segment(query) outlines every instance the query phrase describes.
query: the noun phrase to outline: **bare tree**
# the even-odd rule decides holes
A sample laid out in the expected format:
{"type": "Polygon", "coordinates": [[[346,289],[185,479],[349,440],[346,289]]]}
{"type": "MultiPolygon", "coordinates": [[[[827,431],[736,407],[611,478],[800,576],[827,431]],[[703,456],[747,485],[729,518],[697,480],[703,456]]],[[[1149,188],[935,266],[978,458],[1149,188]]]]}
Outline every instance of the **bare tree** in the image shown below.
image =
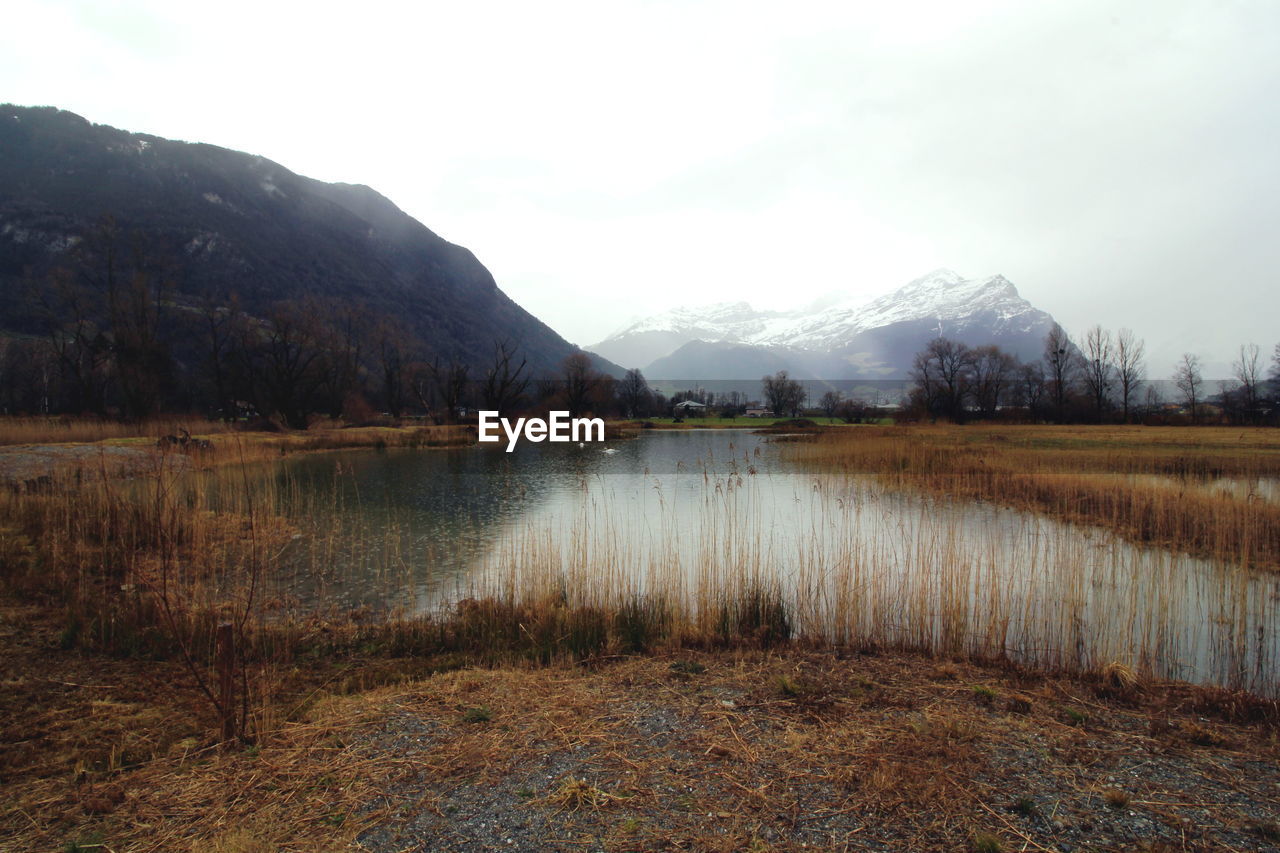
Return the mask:
{"type": "Polygon", "coordinates": [[[1185,352],[1175,370],[1173,378],[1177,387],[1183,396],[1184,402],[1190,412],[1193,423],[1198,423],[1198,408],[1203,380],[1201,369],[1201,360],[1197,355],[1185,352]]]}
{"type": "Polygon", "coordinates": [[[793,417],[798,415],[804,400],[804,389],[800,382],[790,378],[787,370],[780,370],[772,376],[766,376],[762,378],[763,393],[767,406],[777,415],[789,415],[793,417]]]}
{"type": "Polygon", "coordinates": [[[377,322],[374,332],[376,343],[377,370],[379,374],[382,398],[387,412],[394,417],[400,417],[404,412],[407,380],[407,351],[410,345],[411,334],[398,320],[384,317],[377,322]]]}
{"type": "Polygon", "coordinates": [[[618,388],[619,397],[625,416],[630,418],[647,416],[651,408],[651,393],[646,381],[639,369],[632,369],[627,371],[618,388]]]}
{"type": "Polygon", "coordinates": [[[1136,338],[1131,330],[1124,328],[1119,331],[1116,340],[1116,374],[1119,385],[1123,419],[1127,424],[1130,419],[1130,411],[1138,389],[1145,376],[1145,345],[1143,340],[1136,338]]]}
{"type": "Polygon", "coordinates": [[[851,424],[862,421],[868,417],[868,405],[861,399],[853,398],[841,400],[836,410],[836,416],[847,424],[851,424]]]}
{"type": "Polygon", "coordinates": [[[0,393],[4,394],[0,409],[5,414],[49,414],[53,382],[58,370],[55,354],[49,342],[37,339],[0,338],[0,393]]]}
{"type": "Polygon", "coordinates": [[[562,368],[566,406],[573,416],[583,414],[596,389],[600,376],[594,368],[588,355],[580,351],[571,355],[564,360],[562,368]]]}
{"type": "Polygon", "coordinates": [[[464,362],[454,360],[444,365],[437,359],[430,364],[429,371],[436,397],[440,400],[442,412],[437,415],[437,419],[449,424],[457,422],[460,410],[465,403],[467,386],[469,382],[469,367],[464,362]]]}
{"type": "Polygon", "coordinates": [[[432,369],[432,365],[421,360],[413,360],[405,368],[408,387],[421,410],[433,418],[434,422],[439,423],[443,420],[442,414],[437,410],[438,400],[435,387],[435,377],[432,369]]]}
{"type": "Polygon", "coordinates": [[[837,411],[842,401],[842,395],[840,391],[836,390],[829,390],[824,393],[820,399],[819,405],[826,417],[831,418],[835,417],[837,411]]]}
{"type": "Polygon", "coordinates": [[[281,305],[272,310],[264,324],[242,327],[242,340],[237,344],[236,351],[241,375],[245,377],[258,412],[278,415],[292,429],[306,429],[310,414],[315,411],[324,377],[322,335],[311,312],[297,306],[281,305]]]}
{"type": "Polygon", "coordinates": [[[527,388],[530,380],[526,373],[527,359],[522,356],[516,363],[516,349],[514,344],[507,339],[495,343],[492,363],[486,371],[481,390],[483,401],[485,408],[504,413],[514,407],[527,388]]]}
{"type": "Polygon", "coordinates": [[[988,418],[993,417],[999,408],[1016,374],[1017,362],[1014,357],[993,345],[987,345],[972,350],[972,395],[982,416],[988,418]]]}
{"type": "Polygon", "coordinates": [[[1256,421],[1259,415],[1261,376],[1261,353],[1259,345],[1251,343],[1241,346],[1238,360],[1233,365],[1233,375],[1240,383],[1238,394],[1244,419],[1251,422],[1256,421]]]}
{"type": "Polygon", "coordinates": [[[912,393],[932,416],[945,415],[957,422],[963,421],[966,400],[972,389],[974,354],[965,344],[940,337],[929,342],[925,349],[915,355],[910,376],[915,386],[912,393]]]}
{"type": "Polygon", "coordinates": [[[320,391],[324,408],[334,417],[345,415],[353,400],[360,401],[353,407],[358,411],[367,411],[368,406],[361,393],[364,349],[371,324],[370,314],[361,306],[337,304],[331,305],[312,303],[302,309],[317,320],[315,328],[322,359],[320,391]],[[325,318],[327,322],[318,322],[318,318],[325,318]]]}
{"type": "Polygon", "coordinates": [[[1111,335],[1099,325],[1095,325],[1086,332],[1082,372],[1084,384],[1093,403],[1095,417],[1101,424],[1108,401],[1115,369],[1113,363],[1113,345],[1111,335]]]}
{"type": "Polygon", "coordinates": [[[1031,362],[1022,366],[1018,375],[1018,383],[1023,402],[1032,421],[1039,421],[1046,391],[1046,379],[1043,365],[1039,362],[1031,362]]]}
{"type": "Polygon", "coordinates": [[[1046,366],[1046,377],[1054,403],[1057,422],[1065,421],[1067,399],[1078,372],[1078,351],[1069,336],[1061,326],[1055,323],[1046,336],[1043,359],[1046,366]]]}
{"type": "Polygon", "coordinates": [[[55,357],[68,405],[73,412],[106,415],[107,389],[110,377],[112,356],[109,336],[96,319],[101,310],[96,295],[67,270],[54,271],[47,287],[37,292],[41,313],[46,325],[50,348],[55,357]]]}
{"type": "Polygon", "coordinates": [[[218,417],[228,422],[236,418],[236,405],[232,397],[231,366],[232,350],[237,340],[244,338],[241,328],[244,320],[237,298],[233,296],[224,302],[205,296],[200,305],[199,312],[204,333],[208,372],[212,383],[218,417]]]}

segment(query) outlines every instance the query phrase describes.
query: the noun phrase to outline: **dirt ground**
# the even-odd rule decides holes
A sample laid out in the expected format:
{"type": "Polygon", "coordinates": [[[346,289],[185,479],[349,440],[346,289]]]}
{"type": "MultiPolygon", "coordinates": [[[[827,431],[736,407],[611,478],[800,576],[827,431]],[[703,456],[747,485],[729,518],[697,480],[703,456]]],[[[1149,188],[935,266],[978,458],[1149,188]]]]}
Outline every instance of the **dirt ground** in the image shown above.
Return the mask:
{"type": "Polygon", "coordinates": [[[185,465],[188,461],[184,455],[172,453],[163,455],[156,447],[98,444],[43,444],[0,447],[0,484],[16,488],[34,488],[49,482],[54,477],[77,476],[90,479],[127,477],[158,470],[159,466],[185,465]]]}
{"type": "Polygon", "coordinates": [[[1132,685],[1124,678],[1074,680],[900,654],[846,654],[816,650],[682,652],[540,668],[456,668],[457,661],[327,661],[327,674],[256,744],[225,750],[212,743],[213,722],[180,665],[95,658],[60,648],[58,637],[33,608],[0,609],[0,787],[0,850],[378,851],[505,850],[521,851],[794,850],[1153,851],[1280,850],[1280,745],[1273,704],[1182,685],[1132,685]],[[363,689],[390,676],[403,683],[363,689]]]}

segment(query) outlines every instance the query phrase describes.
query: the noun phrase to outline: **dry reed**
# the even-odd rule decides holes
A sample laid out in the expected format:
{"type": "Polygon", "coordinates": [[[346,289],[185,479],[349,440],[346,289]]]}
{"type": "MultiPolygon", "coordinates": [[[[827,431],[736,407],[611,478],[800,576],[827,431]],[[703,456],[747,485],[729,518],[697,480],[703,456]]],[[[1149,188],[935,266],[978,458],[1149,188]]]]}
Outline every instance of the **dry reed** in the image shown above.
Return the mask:
{"type": "Polygon", "coordinates": [[[233,426],[221,421],[212,421],[198,417],[166,417],[137,422],[126,422],[102,419],[65,417],[24,417],[8,416],[0,418],[0,446],[11,445],[80,442],[96,442],[115,439],[156,438],[167,435],[181,435],[184,430],[193,435],[221,434],[232,430],[233,426]]]}
{"type": "Polygon", "coordinates": [[[1240,565],[1280,569],[1280,502],[1267,498],[1280,472],[1280,437],[1274,429],[1192,429],[1015,427],[1002,429],[939,427],[833,431],[823,434],[817,442],[792,446],[794,457],[812,467],[858,475],[872,474],[891,487],[917,489],[952,498],[989,501],[1071,522],[1105,528],[1139,544],[1161,546],[1240,565]],[[1244,488],[1225,488],[1212,478],[1230,478],[1244,488]]]}
{"type": "MultiPolygon", "coordinates": [[[[858,478],[757,475],[743,459],[726,471],[708,465],[690,472],[693,499],[658,489],[645,513],[648,534],[637,537],[624,506],[586,484],[576,511],[554,522],[535,518],[505,534],[476,572],[421,599],[400,544],[405,533],[395,519],[374,530],[338,491],[317,492],[252,460],[276,458],[281,449],[230,437],[214,450],[224,464],[239,455],[242,465],[202,471],[175,464],[180,455],[159,456],[149,477],[53,482],[44,490],[0,494],[5,585],[25,597],[54,604],[64,612],[63,644],[134,656],[189,657],[196,672],[210,671],[214,626],[229,618],[241,628],[244,665],[261,671],[311,657],[357,653],[381,656],[456,654],[481,662],[595,660],[613,655],[685,647],[768,647],[791,640],[837,647],[911,649],[1083,672],[1119,665],[1144,677],[1174,675],[1266,693],[1274,689],[1273,587],[1226,561],[1203,565],[1157,549],[1139,549],[980,505],[952,504],[879,489],[858,478]],[[414,603],[404,612],[316,605],[297,599],[290,571],[302,573],[321,602],[331,587],[380,585],[384,602],[414,603]]],[[[896,486],[932,482],[934,491],[972,497],[1030,475],[1016,471],[994,480],[972,458],[935,448],[908,431],[851,430],[813,445],[791,444],[787,452],[853,471],[875,470],[896,486]]],[[[452,441],[458,431],[427,431],[405,441],[452,441]]],[[[1186,538],[1183,529],[1165,521],[1158,542],[1186,538]]],[[[1229,498],[1205,498],[1206,516],[1229,504],[1229,498]]],[[[1070,476],[1048,479],[1060,497],[1070,476]]],[[[1240,510],[1241,525],[1258,517],[1247,506],[1240,510]]],[[[263,694],[258,715],[274,713],[263,694]]],[[[1256,553],[1266,532],[1247,540],[1256,553]]],[[[1176,500],[1160,505],[1176,518],[1176,500]]],[[[1085,485],[1064,492],[1077,500],[1085,485]]]]}

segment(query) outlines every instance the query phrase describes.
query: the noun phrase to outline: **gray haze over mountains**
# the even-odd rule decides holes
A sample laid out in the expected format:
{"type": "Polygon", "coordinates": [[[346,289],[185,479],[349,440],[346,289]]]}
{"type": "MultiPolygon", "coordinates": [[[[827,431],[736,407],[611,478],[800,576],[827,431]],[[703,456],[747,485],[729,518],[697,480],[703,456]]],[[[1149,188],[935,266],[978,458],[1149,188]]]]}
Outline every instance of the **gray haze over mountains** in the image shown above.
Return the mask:
{"type": "Polygon", "coordinates": [[[747,301],[756,308],[790,311],[833,289],[863,287],[863,300],[944,264],[970,275],[1000,271],[1074,334],[1094,324],[1130,328],[1147,341],[1151,375],[1168,377],[1183,351],[1202,355],[1207,375],[1226,376],[1242,342],[1274,346],[1280,210],[1280,4],[1269,0],[984,2],[806,3],[796,7],[722,2],[360,4],[337,10],[227,0],[214,15],[202,4],[126,0],[106,6],[74,0],[18,0],[6,4],[0,35],[0,98],[23,104],[54,104],[111,126],[253,152],[311,177],[374,186],[406,213],[474,250],[511,298],[572,342],[598,341],[636,317],[678,305],[747,301]]]}
{"type": "Polygon", "coordinates": [[[970,279],[943,268],[914,280],[892,292],[870,301],[833,295],[793,311],[757,311],[744,301],[694,308],[679,308],[634,322],[587,349],[623,366],[641,368],[649,379],[746,380],[785,368],[798,378],[891,380],[905,378],[914,355],[930,340],[941,335],[974,346],[994,344],[1026,361],[1040,358],[1045,337],[1055,319],[1020,296],[1014,284],[1001,275],[970,279]]]}

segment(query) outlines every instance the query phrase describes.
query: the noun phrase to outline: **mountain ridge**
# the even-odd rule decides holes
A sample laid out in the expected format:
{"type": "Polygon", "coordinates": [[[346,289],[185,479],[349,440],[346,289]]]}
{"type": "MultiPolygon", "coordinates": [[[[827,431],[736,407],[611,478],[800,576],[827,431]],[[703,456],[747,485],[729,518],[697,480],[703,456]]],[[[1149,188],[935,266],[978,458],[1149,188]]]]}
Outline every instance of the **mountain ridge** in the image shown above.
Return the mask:
{"type": "MultiPolygon", "coordinates": [[[[259,314],[277,303],[317,297],[360,307],[376,318],[400,324],[412,335],[423,357],[460,361],[480,370],[487,362],[496,341],[517,341],[535,375],[554,375],[565,358],[579,350],[507,296],[472,251],[445,240],[372,188],[360,184],[327,183],[298,174],[266,158],[205,143],[176,141],[101,125],[62,109],[2,104],[0,112],[0,327],[27,333],[35,327],[15,298],[24,282],[43,280],[107,214],[127,233],[143,235],[148,250],[174,270],[179,299],[189,303],[236,294],[247,310],[259,314]]],[[[598,363],[615,374],[616,365],[598,363]]]]}
{"type": "Polygon", "coordinates": [[[948,269],[937,269],[869,302],[848,300],[791,311],[756,311],[746,302],[718,303],[705,309],[683,307],[636,321],[587,349],[625,364],[642,367],[653,378],[747,378],[724,375],[724,352],[731,347],[742,356],[753,350],[756,364],[777,364],[802,376],[833,379],[889,379],[905,377],[912,356],[931,338],[942,334],[975,346],[994,342],[1022,357],[1038,357],[1044,334],[1053,325],[1053,318],[1020,296],[1015,285],[1001,274],[969,280],[948,269]]]}

